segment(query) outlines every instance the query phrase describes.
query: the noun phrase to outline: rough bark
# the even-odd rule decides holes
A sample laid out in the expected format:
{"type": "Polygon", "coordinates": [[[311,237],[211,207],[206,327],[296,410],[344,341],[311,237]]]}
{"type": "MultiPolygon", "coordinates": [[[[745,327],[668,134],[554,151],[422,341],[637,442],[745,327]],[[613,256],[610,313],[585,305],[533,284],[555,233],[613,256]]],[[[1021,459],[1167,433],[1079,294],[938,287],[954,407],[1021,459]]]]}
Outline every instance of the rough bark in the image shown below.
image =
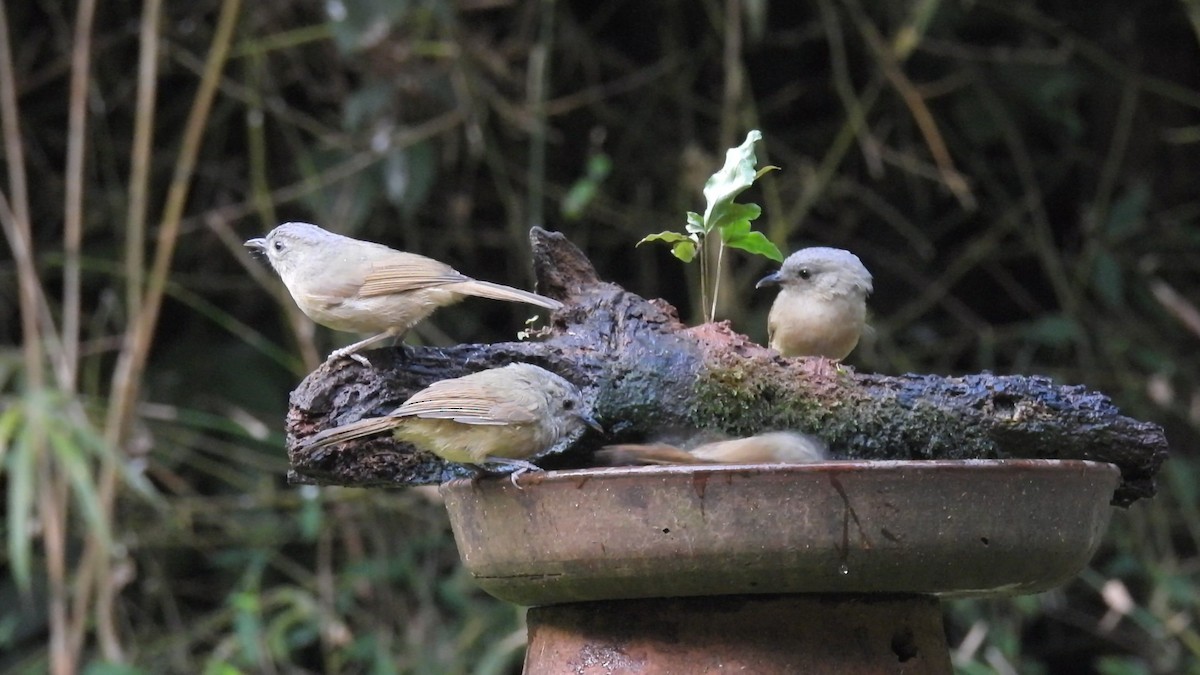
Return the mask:
{"type": "Polygon", "coordinates": [[[815,434],[827,442],[834,457],[858,459],[954,459],[1009,458],[1086,459],[1115,463],[1124,478],[1112,501],[1119,506],[1154,494],[1154,476],[1168,452],[1162,428],[1123,416],[1105,395],[1077,386],[1061,386],[1044,377],[980,374],[961,377],[863,374],[821,359],[785,359],[719,323],[690,328],[679,322],[674,308],[659,300],[647,300],[599,279],[587,258],[562,236],[535,228],[531,234],[539,292],[565,302],[542,341],[458,346],[446,349],[409,347],[366,351],[370,368],[345,358],[326,363],[308,376],[292,394],[288,422],[288,445],[294,481],[355,486],[392,486],[437,483],[467,471],[385,436],[309,452],[298,445],[300,439],[327,427],[389,412],[413,393],[437,380],[524,360],[557,372],[580,386],[608,435],[591,432],[565,441],[534,461],[548,468],[588,466],[591,453],[603,443],[640,441],[666,433],[714,430],[737,436],[787,428],[815,434]]]}

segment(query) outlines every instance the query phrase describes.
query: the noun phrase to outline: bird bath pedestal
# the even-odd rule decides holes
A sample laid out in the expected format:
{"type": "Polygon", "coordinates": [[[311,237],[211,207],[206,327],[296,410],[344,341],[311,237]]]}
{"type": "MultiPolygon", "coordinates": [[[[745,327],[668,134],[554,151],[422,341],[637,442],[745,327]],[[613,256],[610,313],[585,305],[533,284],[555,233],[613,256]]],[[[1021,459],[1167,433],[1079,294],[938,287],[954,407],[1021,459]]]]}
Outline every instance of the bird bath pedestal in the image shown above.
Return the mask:
{"type": "Polygon", "coordinates": [[[894,461],[694,467],[636,467],[549,472],[522,476],[519,489],[508,480],[453,481],[441,487],[461,557],[480,587],[500,599],[529,606],[526,674],[701,673],[951,673],[939,597],[1031,594],[1064,583],[1086,565],[1106,530],[1119,473],[1113,465],[1079,460],[968,460],[964,461],[894,461]]]}

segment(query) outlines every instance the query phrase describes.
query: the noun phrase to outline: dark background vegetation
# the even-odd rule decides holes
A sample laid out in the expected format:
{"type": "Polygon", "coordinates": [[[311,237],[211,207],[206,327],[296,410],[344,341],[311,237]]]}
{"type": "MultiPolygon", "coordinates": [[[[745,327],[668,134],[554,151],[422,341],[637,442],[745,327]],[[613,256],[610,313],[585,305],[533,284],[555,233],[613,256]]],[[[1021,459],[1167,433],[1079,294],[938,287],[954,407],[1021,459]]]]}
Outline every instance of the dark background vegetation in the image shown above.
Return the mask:
{"type": "MultiPolygon", "coordinates": [[[[750,128],[764,131],[759,160],[782,167],[745,195],[765,208],[758,226],[785,251],[816,243],[854,250],[875,275],[874,337],[848,359],[858,369],[890,373],[1038,373],[1108,392],[1128,414],[1164,424],[1173,448],[1156,498],[1116,512],[1104,548],[1084,573],[1062,589],[1030,598],[948,602],[948,632],[961,673],[1200,673],[1196,441],[1200,424],[1200,5],[1192,0],[1099,3],[923,0],[909,2],[728,0],[669,1],[337,0],[322,2],[69,3],[4,1],[0,109],[3,114],[0,221],[13,255],[0,261],[0,453],[5,510],[0,613],[0,668],[17,672],[237,672],[510,673],[520,669],[523,612],[482,595],[461,572],[436,491],[319,489],[286,485],[282,430],[288,391],[332,348],[354,337],[312,328],[240,242],[293,218],[435,257],[479,278],[529,285],[528,227],[560,229],[587,252],[603,276],[645,296],[667,298],[693,323],[700,317],[696,273],[656,246],[633,247],[644,234],[681,227],[686,210],[702,210],[701,185],[750,128]]],[[[440,313],[408,338],[428,345],[512,339],[528,312],[500,303],[473,300],[440,313]]],[[[732,253],[719,317],[761,342],[771,294],[751,290],[770,262],[732,253]]]]}

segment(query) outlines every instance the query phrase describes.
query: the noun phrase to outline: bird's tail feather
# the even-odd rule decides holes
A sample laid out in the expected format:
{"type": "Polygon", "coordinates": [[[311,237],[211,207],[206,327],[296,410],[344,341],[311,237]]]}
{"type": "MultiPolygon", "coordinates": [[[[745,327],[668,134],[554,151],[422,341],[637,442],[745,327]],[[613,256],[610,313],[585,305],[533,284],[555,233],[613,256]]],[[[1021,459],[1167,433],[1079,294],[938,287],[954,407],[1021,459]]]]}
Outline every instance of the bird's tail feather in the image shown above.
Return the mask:
{"type": "Polygon", "coordinates": [[[304,447],[308,449],[314,449],[386,432],[395,429],[400,420],[395,417],[384,417],[368,418],[359,421],[325,430],[305,439],[304,447]]]}
{"type": "Polygon", "coordinates": [[[476,280],[471,280],[447,286],[447,290],[451,290],[458,293],[505,301],[526,303],[552,310],[562,309],[562,303],[556,300],[530,292],[495,283],[476,280]]]}
{"type": "Polygon", "coordinates": [[[706,464],[715,462],[699,458],[684,450],[664,443],[651,443],[649,444],[617,444],[605,446],[595,453],[595,459],[602,465],[613,466],[646,465],[706,464]]]}

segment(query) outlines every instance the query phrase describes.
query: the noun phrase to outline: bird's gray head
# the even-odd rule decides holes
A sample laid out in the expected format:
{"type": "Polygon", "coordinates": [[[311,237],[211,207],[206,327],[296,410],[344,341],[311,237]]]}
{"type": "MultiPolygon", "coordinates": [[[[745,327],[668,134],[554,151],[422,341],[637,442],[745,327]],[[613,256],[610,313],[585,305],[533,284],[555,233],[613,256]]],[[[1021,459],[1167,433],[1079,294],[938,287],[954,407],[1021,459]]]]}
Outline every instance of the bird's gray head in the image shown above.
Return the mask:
{"type": "Polygon", "coordinates": [[[856,295],[864,298],[872,292],[873,288],[871,275],[857,256],[843,249],[823,247],[811,247],[796,251],[785,260],[780,270],[765,277],[756,284],[756,288],[772,285],[779,285],[785,289],[805,290],[811,289],[830,294],[841,294],[856,295]]]}
{"type": "Polygon", "coordinates": [[[506,367],[519,371],[523,378],[531,388],[540,392],[545,398],[551,419],[559,426],[558,433],[560,437],[572,434],[586,426],[603,433],[604,429],[588,414],[581,391],[572,383],[558,375],[531,364],[517,363],[506,367]]]}
{"type": "Polygon", "coordinates": [[[283,277],[300,261],[308,257],[304,253],[326,249],[342,236],[327,231],[313,224],[298,222],[289,222],[276,227],[264,237],[251,239],[243,244],[258,255],[265,256],[275,270],[283,277]]]}

